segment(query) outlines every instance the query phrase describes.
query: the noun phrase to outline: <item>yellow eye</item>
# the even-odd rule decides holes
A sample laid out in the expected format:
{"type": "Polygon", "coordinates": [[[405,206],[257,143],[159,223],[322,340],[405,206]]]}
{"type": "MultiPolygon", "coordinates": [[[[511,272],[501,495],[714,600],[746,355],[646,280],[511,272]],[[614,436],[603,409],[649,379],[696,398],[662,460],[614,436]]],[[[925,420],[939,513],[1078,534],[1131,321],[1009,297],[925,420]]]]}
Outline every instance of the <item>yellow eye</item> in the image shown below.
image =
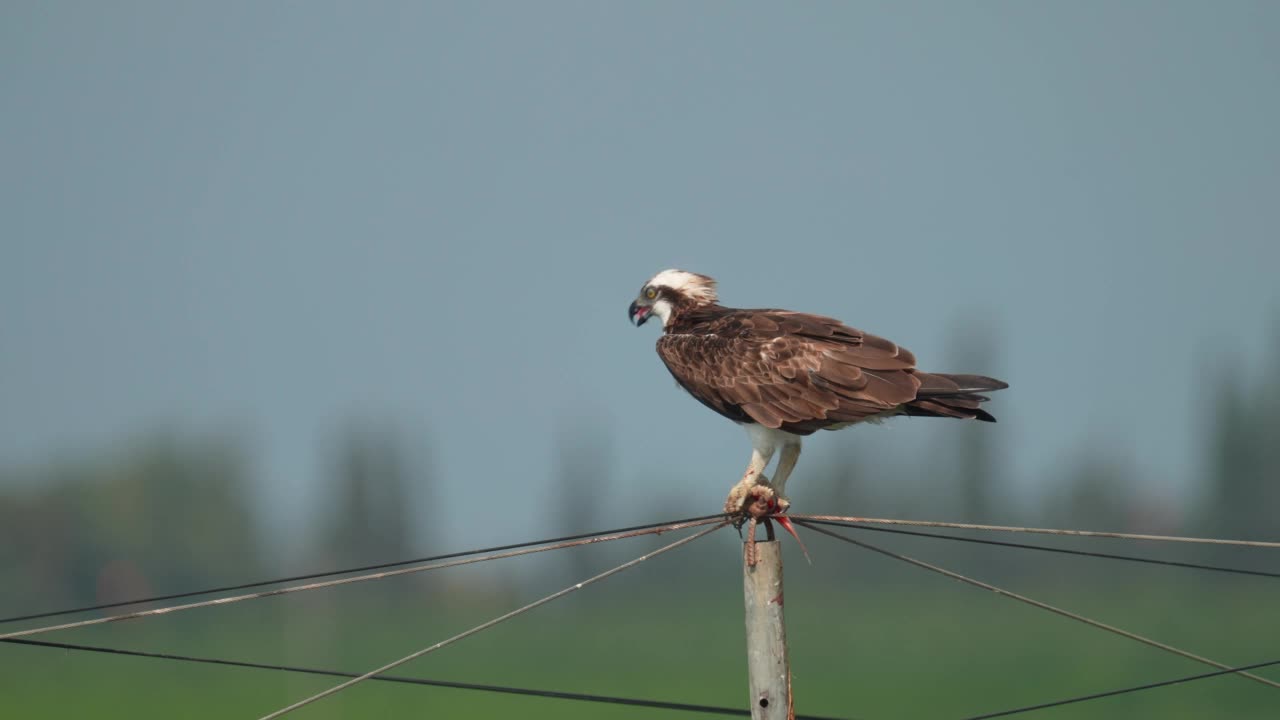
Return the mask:
{"type": "Polygon", "coordinates": [[[657,294],[657,290],[652,287],[646,289],[645,293],[645,297],[650,300],[656,299],[657,294]]]}

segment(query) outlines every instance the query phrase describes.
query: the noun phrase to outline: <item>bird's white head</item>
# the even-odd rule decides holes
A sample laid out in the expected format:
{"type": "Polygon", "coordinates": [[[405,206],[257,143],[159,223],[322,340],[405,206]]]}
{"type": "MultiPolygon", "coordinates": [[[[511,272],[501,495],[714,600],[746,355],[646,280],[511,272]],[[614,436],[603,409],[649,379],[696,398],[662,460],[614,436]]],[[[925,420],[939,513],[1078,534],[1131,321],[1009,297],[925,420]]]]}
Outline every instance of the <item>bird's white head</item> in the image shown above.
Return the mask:
{"type": "Polygon", "coordinates": [[[676,269],[669,269],[660,272],[643,285],[636,300],[630,305],[629,316],[634,325],[641,326],[651,316],[657,315],[666,327],[677,310],[688,306],[712,304],[717,303],[716,281],[709,276],[676,269]]]}

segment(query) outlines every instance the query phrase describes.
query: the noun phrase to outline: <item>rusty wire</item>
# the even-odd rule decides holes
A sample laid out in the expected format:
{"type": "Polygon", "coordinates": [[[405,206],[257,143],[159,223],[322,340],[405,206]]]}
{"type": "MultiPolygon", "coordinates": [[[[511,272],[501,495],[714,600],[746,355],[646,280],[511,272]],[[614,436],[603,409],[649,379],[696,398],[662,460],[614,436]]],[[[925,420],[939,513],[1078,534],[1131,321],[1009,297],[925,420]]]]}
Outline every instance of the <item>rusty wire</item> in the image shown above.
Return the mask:
{"type": "Polygon", "coordinates": [[[560,590],[428,647],[417,651],[357,677],[351,679],[264,716],[259,720],[271,720],[318,700],[341,691],[439,649],[508,620],[637,565],[651,558],[679,547],[707,535],[728,525],[728,520],[721,520],[714,526],[685,537],[618,566],[560,590]]]}
{"type": "Polygon", "coordinates": [[[662,526],[607,535],[601,535],[553,544],[405,568],[306,584],[289,586],[266,591],[115,615],[57,625],[34,628],[0,634],[0,640],[29,636],[50,632],[168,614],[192,609],[236,603],[243,601],[395,577],[428,571],[573,547],[666,532],[724,522],[722,518],[712,518],[672,524],[662,526]]]}
{"type": "MultiPolygon", "coordinates": [[[[854,539],[819,526],[796,519],[797,523],[813,531],[931,571],[976,587],[984,589],[1018,601],[1106,631],[1221,670],[1230,670],[1231,666],[1146,637],[1031,598],[905,555],[854,539]]],[[[1269,686],[1280,688],[1280,683],[1248,672],[1236,672],[1241,676],[1269,686]]]]}
{"type": "Polygon", "coordinates": [[[1102,538],[1223,545],[1265,548],[1280,548],[1280,542],[1159,535],[1117,532],[990,525],[953,522],[859,517],[810,514],[798,514],[788,513],[788,517],[795,521],[806,520],[852,523],[934,527],[971,530],[1023,533],[1102,538]]]}
{"type": "Polygon", "coordinates": [[[695,521],[719,519],[723,514],[714,514],[589,532],[530,541],[526,541],[452,552],[423,557],[385,562],[325,571],[314,572],[181,592],[141,597],[105,603],[0,618],[1,624],[109,609],[118,607],[216,594],[299,581],[406,566],[549,544],[695,521]]]}

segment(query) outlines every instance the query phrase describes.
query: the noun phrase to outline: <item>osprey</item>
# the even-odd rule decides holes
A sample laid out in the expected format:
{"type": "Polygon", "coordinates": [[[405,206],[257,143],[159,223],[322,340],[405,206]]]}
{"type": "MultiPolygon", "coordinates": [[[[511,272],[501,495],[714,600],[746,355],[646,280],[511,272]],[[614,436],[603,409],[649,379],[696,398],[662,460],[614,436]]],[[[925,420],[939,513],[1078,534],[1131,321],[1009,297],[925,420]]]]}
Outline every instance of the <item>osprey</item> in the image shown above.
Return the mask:
{"type": "Polygon", "coordinates": [[[790,502],[781,494],[800,454],[802,438],[819,430],[838,430],[860,422],[875,422],[894,415],[959,418],[995,422],[995,418],[979,406],[989,399],[980,393],[1009,387],[1004,382],[984,376],[918,372],[913,354],[888,340],[851,328],[832,318],[777,309],[738,309],[719,306],[715,280],[705,275],[672,269],[660,272],[646,283],[629,309],[630,320],[638,327],[655,315],[662,321],[664,332],[657,343],[657,352],[678,384],[707,407],[745,427],[754,448],[746,472],[726,500],[726,513],[741,514],[750,498],[761,498],[785,512],[790,502]],[[777,450],[780,454],[772,485],[763,473],[777,450]]]}

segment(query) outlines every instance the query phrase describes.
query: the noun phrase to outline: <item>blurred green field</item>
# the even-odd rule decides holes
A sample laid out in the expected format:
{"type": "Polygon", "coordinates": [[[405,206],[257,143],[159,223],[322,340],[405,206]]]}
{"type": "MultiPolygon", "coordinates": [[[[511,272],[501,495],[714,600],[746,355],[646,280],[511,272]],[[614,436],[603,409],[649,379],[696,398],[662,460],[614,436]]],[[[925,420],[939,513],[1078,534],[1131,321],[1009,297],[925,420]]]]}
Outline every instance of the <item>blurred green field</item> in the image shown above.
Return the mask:
{"type": "MultiPolygon", "coordinates": [[[[788,560],[787,616],[798,712],[846,718],[955,718],[1202,672],[1207,668],[960,584],[917,574],[888,575],[835,588],[826,579],[836,565],[826,550],[814,566],[788,560]]],[[[639,571],[616,586],[589,589],[562,605],[545,607],[398,669],[400,675],[742,707],[746,695],[740,584],[724,567],[695,580],[639,571]]],[[[493,593],[425,593],[374,601],[354,590],[334,594],[269,600],[42,636],[46,639],[364,672],[515,607],[526,598],[493,593]]],[[[327,678],[0,644],[0,714],[6,718],[257,717],[340,681],[327,678]]],[[[1267,580],[1231,582],[1196,576],[1179,585],[1145,573],[1124,578],[1034,582],[1014,589],[1211,657],[1241,664],[1280,657],[1276,596],[1267,580]]],[[[303,718],[426,717],[618,718],[697,717],[690,713],[369,682],[296,712],[303,718]]],[[[1038,718],[1274,718],[1280,715],[1280,692],[1241,678],[1225,677],[1026,714],[1038,718]]]]}

